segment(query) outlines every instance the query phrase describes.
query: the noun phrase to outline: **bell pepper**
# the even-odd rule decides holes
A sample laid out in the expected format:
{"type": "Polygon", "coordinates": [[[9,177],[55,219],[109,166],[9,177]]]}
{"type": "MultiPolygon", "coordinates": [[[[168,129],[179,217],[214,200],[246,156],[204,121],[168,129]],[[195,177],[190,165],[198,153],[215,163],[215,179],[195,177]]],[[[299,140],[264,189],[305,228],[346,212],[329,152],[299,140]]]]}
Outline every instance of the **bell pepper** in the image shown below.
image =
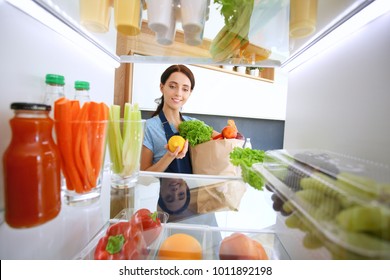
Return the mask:
{"type": "Polygon", "coordinates": [[[156,211],[152,213],[149,209],[143,208],[138,210],[133,214],[133,215],[131,219],[131,223],[135,224],[139,224],[142,228],[142,233],[146,243],[148,246],[160,235],[162,228],[161,221],[158,217],[158,212],[156,211]]]}
{"type": "Polygon", "coordinates": [[[140,227],[136,225],[132,225],[130,222],[126,221],[127,222],[119,222],[110,226],[107,230],[105,236],[100,239],[95,249],[94,258],[96,260],[136,260],[143,259],[147,252],[146,244],[141,231],[140,227]]]}

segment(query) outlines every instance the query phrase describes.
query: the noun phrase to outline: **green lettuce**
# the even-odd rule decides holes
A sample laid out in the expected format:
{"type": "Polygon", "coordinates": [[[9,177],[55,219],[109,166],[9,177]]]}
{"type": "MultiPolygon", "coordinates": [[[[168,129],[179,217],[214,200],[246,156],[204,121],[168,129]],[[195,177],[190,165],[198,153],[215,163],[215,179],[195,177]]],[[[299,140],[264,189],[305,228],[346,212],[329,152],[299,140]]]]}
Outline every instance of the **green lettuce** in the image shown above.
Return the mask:
{"type": "Polygon", "coordinates": [[[209,126],[202,121],[198,120],[190,120],[182,122],[179,126],[179,133],[183,138],[188,140],[190,146],[195,146],[202,143],[206,142],[210,140],[212,135],[213,129],[211,126],[209,126]]]}

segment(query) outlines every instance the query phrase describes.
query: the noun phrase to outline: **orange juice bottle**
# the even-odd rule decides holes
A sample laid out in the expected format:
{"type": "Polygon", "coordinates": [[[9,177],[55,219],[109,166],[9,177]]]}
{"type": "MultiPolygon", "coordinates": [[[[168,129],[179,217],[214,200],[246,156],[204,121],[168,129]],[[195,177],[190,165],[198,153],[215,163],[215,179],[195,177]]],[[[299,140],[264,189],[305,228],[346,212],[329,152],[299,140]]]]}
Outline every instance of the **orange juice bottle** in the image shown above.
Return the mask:
{"type": "Polygon", "coordinates": [[[12,133],[11,141],[3,156],[5,203],[5,219],[9,226],[16,228],[33,227],[44,223],[54,218],[59,214],[61,206],[60,185],[60,159],[57,147],[52,137],[53,121],[49,116],[51,105],[32,103],[12,103],[10,108],[14,110],[14,116],[10,121],[12,133]]]}

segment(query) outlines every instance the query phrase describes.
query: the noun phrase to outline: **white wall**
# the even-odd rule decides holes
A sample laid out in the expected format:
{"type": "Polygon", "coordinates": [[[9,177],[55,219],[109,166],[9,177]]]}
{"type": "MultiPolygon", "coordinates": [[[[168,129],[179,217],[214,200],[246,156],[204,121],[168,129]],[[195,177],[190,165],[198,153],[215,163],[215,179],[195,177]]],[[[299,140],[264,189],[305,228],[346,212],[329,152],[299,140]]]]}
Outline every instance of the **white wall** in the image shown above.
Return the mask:
{"type": "MultiPolygon", "coordinates": [[[[0,129],[1,133],[0,154],[3,154],[10,141],[11,133],[8,121],[14,115],[9,105],[13,102],[42,102],[45,86],[44,80],[46,73],[56,73],[65,75],[66,88],[65,89],[67,97],[73,98],[73,85],[75,80],[85,80],[91,82],[91,96],[94,100],[108,104],[112,104],[114,87],[114,69],[102,64],[75,45],[53,31],[28,16],[17,10],[2,0],[0,0],[0,26],[1,46],[0,59],[1,63],[0,70],[0,83],[1,87],[0,104],[0,129]]],[[[4,190],[3,175],[3,165],[1,159],[0,166],[0,210],[4,208],[3,194],[4,190]]]]}
{"type": "Polygon", "coordinates": [[[390,165],[390,55],[390,13],[387,13],[330,49],[289,73],[287,107],[285,129],[284,148],[288,149],[297,148],[322,148],[390,165]]]}
{"type": "MultiPolygon", "coordinates": [[[[276,69],[275,82],[271,83],[199,67],[193,66],[188,66],[193,72],[195,76],[195,88],[189,100],[183,108],[183,112],[190,113],[214,115],[231,116],[265,119],[284,120],[285,118],[287,83],[287,76],[276,69]]],[[[170,65],[166,64],[137,64],[135,68],[133,79],[134,80],[133,91],[133,102],[139,104],[141,109],[146,110],[155,110],[157,106],[153,100],[162,96],[159,87],[161,73],[170,65]]]]}

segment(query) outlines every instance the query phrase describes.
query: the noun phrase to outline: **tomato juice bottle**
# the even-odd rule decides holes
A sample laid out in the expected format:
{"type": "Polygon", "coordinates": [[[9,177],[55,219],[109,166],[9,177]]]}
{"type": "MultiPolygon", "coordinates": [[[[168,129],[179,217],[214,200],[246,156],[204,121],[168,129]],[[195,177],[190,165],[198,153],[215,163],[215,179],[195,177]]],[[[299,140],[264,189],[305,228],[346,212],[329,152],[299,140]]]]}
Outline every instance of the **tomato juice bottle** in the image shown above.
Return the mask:
{"type": "Polygon", "coordinates": [[[33,227],[44,223],[56,217],[59,213],[61,208],[60,171],[60,159],[58,150],[52,136],[53,126],[53,120],[48,116],[52,106],[43,104],[31,103],[12,103],[10,108],[14,110],[14,116],[10,121],[12,133],[11,141],[3,156],[4,180],[5,202],[5,219],[8,225],[15,228],[33,227]]]}

